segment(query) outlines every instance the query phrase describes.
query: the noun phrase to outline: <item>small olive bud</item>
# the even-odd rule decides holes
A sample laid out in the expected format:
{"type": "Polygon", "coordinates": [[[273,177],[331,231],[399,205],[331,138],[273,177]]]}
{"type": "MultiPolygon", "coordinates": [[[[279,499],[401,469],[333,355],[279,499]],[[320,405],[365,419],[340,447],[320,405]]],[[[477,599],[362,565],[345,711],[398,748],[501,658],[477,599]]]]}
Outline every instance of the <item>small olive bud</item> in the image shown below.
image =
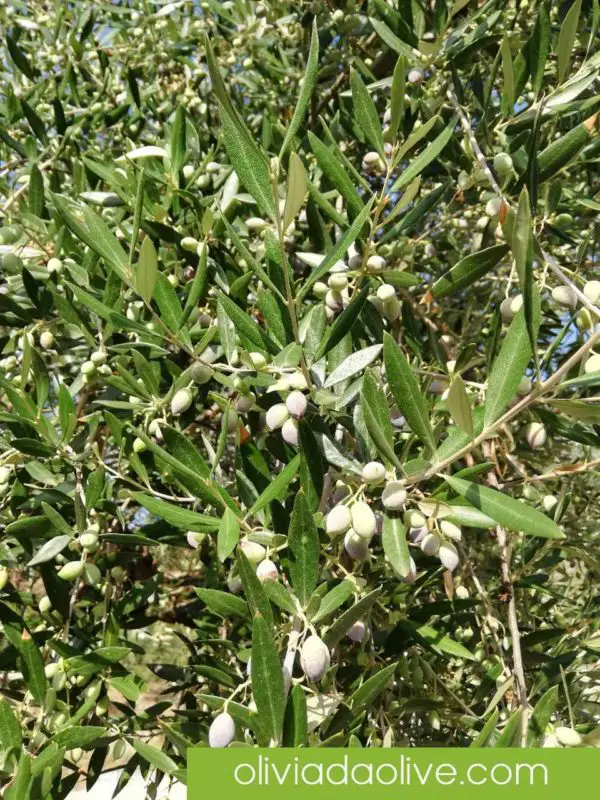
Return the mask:
{"type": "Polygon", "coordinates": [[[523,304],[523,296],[520,294],[512,298],[507,298],[502,301],[500,308],[502,319],[505,324],[510,323],[515,315],[518,313],[523,304]]]}
{"type": "Polygon", "coordinates": [[[7,483],[9,480],[11,475],[11,471],[10,467],[4,466],[0,466],[0,483],[7,483]]]}
{"type": "Polygon", "coordinates": [[[543,424],[538,422],[532,422],[525,428],[525,438],[530,448],[535,450],[543,447],[547,439],[547,433],[543,424]]]}
{"type": "Polygon", "coordinates": [[[266,551],[265,547],[255,542],[252,542],[248,540],[241,540],[240,546],[244,554],[250,563],[257,566],[266,556],[266,551]]]}
{"type": "Polygon", "coordinates": [[[583,293],[592,303],[597,304],[600,300],[600,280],[591,280],[586,283],[583,288],[583,293]]]}
{"type": "Polygon", "coordinates": [[[460,585],[456,587],[456,594],[457,598],[463,600],[468,599],[470,595],[468,590],[465,586],[461,585],[460,585]]]}
{"type": "Polygon", "coordinates": [[[186,251],[195,253],[197,250],[199,244],[198,240],[190,236],[186,236],[181,239],[180,244],[181,248],[186,251]]]}
{"type": "Polygon", "coordinates": [[[189,409],[192,403],[192,393],[187,389],[181,389],[176,392],[171,401],[171,411],[173,415],[178,416],[180,415],[189,409]]]}
{"type": "Polygon", "coordinates": [[[376,532],[376,519],[371,507],[366,503],[361,501],[354,504],[351,509],[352,527],[357,535],[369,540],[376,532]]]}
{"type": "Polygon", "coordinates": [[[445,542],[439,547],[438,556],[440,561],[445,568],[451,572],[455,570],[459,563],[459,556],[455,547],[450,542],[445,542]]]}
{"type": "Polygon", "coordinates": [[[389,481],[386,485],[382,493],[382,504],[387,510],[394,511],[402,510],[406,502],[407,496],[407,492],[399,481],[389,481]]]}
{"type": "Polygon", "coordinates": [[[97,366],[99,366],[106,363],[107,355],[105,351],[101,350],[93,351],[90,356],[90,360],[97,366]]]}
{"type": "Polygon", "coordinates": [[[424,74],[422,70],[418,68],[412,68],[408,74],[408,81],[410,84],[418,86],[422,84],[424,79],[424,74]]]}
{"type": "Polygon", "coordinates": [[[343,307],[343,298],[341,293],[332,290],[328,290],[325,296],[325,303],[327,307],[330,311],[335,312],[340,311],[343,307]]]}
{"type": "Polygon", "coordinates": [[[584,366],[584,372],[587,374],[591,374],[600,371],[600,354],[592,354],[587,360],[584,366]]]}
{"type": "Polygon", "coordinates": [[[249,357],[254,369],[258,371],[264,369],[267,365],[267,359],[262,353],[258,352],[249,352],[249,357]]]}
{"type": "Polygon", "coordinates": [[[199,362],[195,362],[191,368],[190,373],[192,380],[196,383],[200,385],[207,383],[211,378],[213,374],[213,370],[208,366],[199,362]]]}
{"type": "Polygon", "coordinates": [[[184,165],[182,170],[183,176],[185,180],[190,180],[193,175],[195,171],[195,170],[194,166],[190,164],[185,164],[187,165],[184,165]]]}
{"type": "Polygon", "coordinates": [[[307,380],[305,376],[302,371],[296,371],[288,376],[288,381],[291,389],[298,390],[306,390],[308,387],[307,380]]]}
{"type": "Polygon", "coordinates": [[[462,533],[461,528],[449,520],[443,519],[440,523],[440,530],[443,535],[448,538],[455,541],[461,541],[462,537],[462,533]]]}
{"type": "Polygon", "coordinates": [[[146,445],[144,441],[140,438],[136,437],[133,442],[133,451],[136,453],[140,453],[146,450],[146,445]]]}
{"type": "Polygon", "coordinates": [[[558,499],[556,496],[548,494],[550,495],[545,495],[542,499],[542,505],[545,511],[548,513],[552,512],[558,503],[558,499]]]}
{"type": "Polygon", "coordinates": [[[378,461],[369,461],[369,463],[364,466],[362,470],[362,478],[365,483],[381,483],[385,477],[385,467],[378,461]]]}
{"type": "Polygon", "coordinates": [[[331,536],[339,535],[345,533],[350,527],[352,523],[352,518],[350,510],[347,506],[341,505],[336,505],[331,509],[326,518],[326,532],[331,536]]]}
{"type": "Polygon", "coordinates": [[[72,561],[63,566],[58,573],[58,577],[66,581],[71,581],[79,578],[83,571],[84,565],[82,562],[72,561]]]}
{"type": "Polygon", "coordinates": [[[304,416],[307,406],[307,400],[305,396],[302,392],[295,390],[290,393],[286,399],[286,403],[285,404],[288,411],[293,417],[300,418],[304,416]]]}
{"type": "Polygon", "coordinates": [[[583,738],[579,733],[572,728],[563,726],[558,726],[555,730],[555,735],[561,745],[568,747],[579,747],[583,742],[583,738]]]}
{"type": "Polygon", "coordinates": [[[321,281],[317,281],[313,286],[312,291],[315,296],[316,297],[321,300],[325,298],[329,290],[328,285],[321,281]]]}
{"type": "Polygon", "coordinates": [[[47,679],[51,680],[60,671],[60,667],[58,662],[52,662],[44,666],[44,671],[47,679]]]}
{"type": "Polygon", "coordinates": [[[47,269],[49,273],[55,273],[59,276],[63,271],[63,262],[58,258],[54,257],[49,259],[47,263],[47,269]]]}
{"type": "Polygon", "coordinates": [[[564,308],[573,309],[576,307],[578,300],[576,293],[569,287],[565,286],[557,286],[552,291],[552,298],[555,303],[564,308]]]}
{"type": "Polygon", "coordinates": [[[322,678],[329,668],[330,664],[330,653],[328,648],[322,640],[317,635],[312,635],[305,640],[301,649],[300,656],[300,660],[301,666],[305,674],[311,681],[316,682],[322,678]]]}
{"type": "Polygon", "coordinates": [[[421,541],[420,544],[421,549],[424,554],[430,556],[436,556],[439,550],[441,542],[440,538],[436,533],[432,532],[425,535],[421,541]]]}
{"type": "Polygon", "coordinates": [[[286,405],[282,403],[278,403],[269,408],[266,413],[266,424],[269,430],[275,430],[281,427],[290,415],[286,405]]]}
{"type": "Polygon", "coordinates": [[[581,308],[577,314],[575,321],[576,325],[579,330],[583,332],[592,329],[593,325],[593,320],[591,314],[587,308],[581,308]]]}
{"type": "Polygon", "coordinates": [[[279,576],[278,569],[275,563],[269,559],[265,559],[259,563],[256,569],[256,574],[262,584],[266,579],[269,579],[277,581],[279,576]]]}
{"type": "Polygon", "coordinates": [[[517,394],[523,396],[529,394],[532,388],[532,383],[530,377],[524,376],[521,380],[517,388],[517,394]]]}
{"type": "Polygon", "coordinates": [[[221,166],[218,162],[212,161],[206,164],[205,168],[205,172],[210,175],[218,174],[221,170],[221,166]]]}
{"type": "Polygon", "coordinates": [[[84,362],[81,366],[81,372],[85,375],[89,376],[96,373],[96,365],[90,360],[84,362]]]}
{"type": "Polygon", "coordinates": [[[148,433],[159,441],[162,441],[163,437],[159,421],[155,419],[150,422],[148,428],[148,433]]]}
{"type": "Polygon", "coordinates": [[[53,346],[54,342],[54,336],[51,331],[47,330],[41,333],[39,338],[39,342],[42,349],[47,350],[53,346]]]}
{"type": "Polygon", "coordinates": [[[210,747],[215,748],[223,748],[228,746],[233,740],[235,736],[235,722],[229,713],[225,712],[218,715],[213,721],[210,727],[208,737],[210,747]]]}
{"type": "Polygon", "coordinates": [[[353,560],[359,561],[363,561],[367,558],[369,551],[367,539],[360,536],[352,529],[346,533],[344,540],[344,546],[347,553],[353,560]]]}
{"type": "Polygon", "coordinates": [[[283,440],[290,446],[297,446],[299,438],[299,428],[297,420],[290,418],[282,425],[281,431],[283,440]]]}
{"type": "Polygon", "coordinates": [[[240,576],[233,576],[227,581],[227,585],[229,592],[235,595],[240,594],[242,590],[243,586],[240,576]]]}
{"type": "Polygon", "coordinates": [[[360,643],[364,639],[366,631],[366,625],[362,620],[358,620],[350,627],[346,634],[351,641],[360,643]]]}

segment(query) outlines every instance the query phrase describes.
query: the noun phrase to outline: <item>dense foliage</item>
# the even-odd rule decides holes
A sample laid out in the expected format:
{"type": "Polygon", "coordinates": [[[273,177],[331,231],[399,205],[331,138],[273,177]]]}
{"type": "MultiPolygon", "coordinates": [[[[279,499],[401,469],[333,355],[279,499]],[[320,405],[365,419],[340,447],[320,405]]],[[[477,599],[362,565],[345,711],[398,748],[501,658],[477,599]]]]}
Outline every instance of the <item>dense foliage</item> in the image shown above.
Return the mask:
{"type": "Polygon", "coordinates": [[[83,772],[91,786],[104,769],[122,763],[121,786],[139,765],[152,782],[166,773],[185,781],[185,749],[191,745],[493,746],[594,744],[600,740],[599,625],[600,272],[598,265],[599,2],[355,0],[328,2],[131,2],[5,2],[0,115],[0,496],[0,769],[7,800],[65,797],[83,772]]]}

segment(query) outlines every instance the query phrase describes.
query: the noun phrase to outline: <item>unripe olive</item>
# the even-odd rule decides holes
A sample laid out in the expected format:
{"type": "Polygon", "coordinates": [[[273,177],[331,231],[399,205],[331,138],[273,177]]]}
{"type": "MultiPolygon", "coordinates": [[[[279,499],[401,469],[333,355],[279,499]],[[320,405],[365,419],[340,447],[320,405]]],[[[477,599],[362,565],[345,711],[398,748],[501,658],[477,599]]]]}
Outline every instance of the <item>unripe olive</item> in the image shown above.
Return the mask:
{"type": "Polygon", "coordinates": [[[213,370],[208,366],[199,362],[195,362],[190,369],[190,374],[195,383],[201,385],[207,383],[211,378],[213,374],[213,370]]]}
{"type": "Polygon", "coordinates": [[[456,594],[457,598],[463,600],[468,599],[470,595],[468,590],[465,586],[461,585],[460,585],[456,587],[456,594]]]}
{"type": "Polygon", "coordinates": [[[281,431],[283,440],[290,446],[297,446],[299,439],[299,427],[296,419],[289,419],[282,425],[281,431]]]}
{"type": "Polygon", "coordinates": [[[395,287],[389,284],[383,284],[378,287],[377,292],[377,296],[385,305],[396,298],[396,292],[395,287]]]}
{"type": "Polygon", "coordinates": [[[181,389],[176,392],[171,401],[171,411],[173,415],[177,416],[183,413],[189,409],[193,400],[191,392],[187,389],[181,389]]]}
{"type": "Polygon", "coordinates": [[[324,299],[328,293],[329,289],[328,285],[321,281],[317,281],[313,286],[312,291],[315,296],[319,299],[324,299]]]}
{"type": "Polygon", "coordinates": [[[195,253],[197,250],[199,244],[198,240],[190,236],[186,236],[181,239],[180,244],[181,248],[186,251],[195,253]]]}
{"type": "Polygon", "coordinates": [[[245,414],[249,412],[253,406],[256,400],[256,396],[253,392],[249,392],[241,395],[235,400],[235,406],[236,410],[240,413],[245,414]]]}
{"type": "Polygon", "coordinates": [[[583,739],[579,733],[572,728],[563,726],[558,726],[555,730],[555,734],[561,745],[568,747],[577,747],[582,745],[583,739]]]}
{"type": "Polygon", "coordinates": [[[84,362],[81,366],[81,372],[85,375],[91,376],[96,373],[96,366],[93,362],[88,360],[84,362]]]}
{"type": "Polygon", "coordinates": [[[344,540],[344,546],[347,553],[353,560],[360,561],[364,561],[367,557],[369,553],[368,540],[358,535],[355,531],[351,529],[346,534],[344,540]]]}
{"type": "Polygon", "coordinates": [[[455,541],[461,541],[462,537],[462,532],[460,527],[449,520],[442,519],[440,523],[440,530],[443,535],[448,538],[455,541]]]}
{"type": "Polygon", "coordinates": [[[266,413],[266,424],[269,430],[275,430],[281,427],[290,415],[286,405],[282,403],[278,403],[269,408],[266,413]]]}
{"type": "Polygon", "coordinates": [[[277,580],[279,576],[278,569],[275,563],[269,559],[265,559],[259,563],[256,569],[256,574],[261,583],[268,579],[277,580]]]}
{"type": "Polygon", "coordinates": [[[52,688],[57,691],[61,691],[65,688],[67,681],[66,675],[64,671],[57,671],[54,675],[52,679],[52,688]]]}
{"type": "Polygon", "coordinates": [[[350,510],[346,505],[336,505],[331,509],[326,518],[326,531],[330,536],[334,536],[346,533],[352,524],[352,518],[350,510]]]}
{"type": "Polygon", "coordinates": [[[160,422],[155,419],[150,422],[148,428],[148,433],[159,441],[162,441],[163,438],[160,426],[160,422]]]}
{"type": "Polygon", "coordinates": [[[195,171],[195,170],[194,166],[190,164],[185,164],[182,170],[183,176],[185,180],[190,180],[193,175],[195,171]]]}
{"type": "Polygon", "coordinates": [[[264,219],[259,217],[252,217],[246,220],[246,227],[251,231],[255,232],[259,232],[263,230],[268,226],[268,222],[264,219]]]}
{"type": "Polygon", "coordinates": [[[511,171],[513,167],[513,161],[510,155],[506,153],[502,152],[495,155],[493,161],[493,166],[497,173],[503,175],[511,171]]]}
{"type": "Polygon", "coordinates": [[[239,576],[234,576],[228,580],[227,584],[229,592],[235,595],[239,594],[242,590],[243,586],[242,582],[239,576]]]}
{"type": "Polygon", "coordinates": [[[573,309],[576,307],[578,300],[576,293],[569,287],[565,286],[557,286],[552,291],[552,300],[560,306],[569,309],[573,309]]]}
{"type": "Polygon", "coordinates": [[[438,556],[440,561],[445,568],[451,572],[455,570],[459,563],[459,556],[455,547],[449,542],[445,542],[439,547],[438,556]]]}
{"type": "Polygon", "coordinates": [[[54,336],[51,331],[47,330],[41,333],[39,338],[39,342],[42,349],[47,350],[51,348],[54,343],[54,336]]]}
{"type": "Polygon", "coordinates": [[[49,259],[47,263],[47,268],[48,272],[53,273],[60,275],[63,271],[64,267],[63,266],[63,262],[58,258],[54,257],[49,259]]]}
{"type": "Polygon", "coordinates": [[[418,86],[422,84],[424,79],[424,74],[422,69],[416,68],[412,68],[408,74],[408,82],[413,85],[418,86]]]}
{"type": "Polygon", "coordinates": [[[543,424],[538,422],[532,422],[525,428],[525,438],[530,448],[535,450],[543,447],[547,439],[547,433],[543,424]]]}
{"type": "Polygon", "coordinates": [[[111,576],[115,581],[119,582],[123,580],[126,574],[125,570],[120,566],[117,565],[111,569],[111,576]]]}
{"type": "Polygon", "coordinates": [[[571,214],[565,213],[559,213],[556,218],[556,223],[559,227],[563,228],[567,228],[571,226],[573,222],[573,218],[571,214]]]}
{"type": "Polygon", "coordinates": [[[205,534],[200,532],[188,531],[186,537],[188,545],[194,549],[198,549],[202,542],[205,537],[205,534]]]}
{"type": "Polygon", "coordinates": [[[78,561],[71,561],[63,566],[58,573],[58,577],[66,581],[71,581],[79,578],[83,571],[84,566],[82,562],[78,561]]]}
{"type": "Polygon", "coordinates": [[[232,717],[227,712],[223,712],[214,719],[210,727],[208,737],[210,747],[215,748],[223,748],[228,746],[233,740],[235,736],[235,723],[232,717]]]}
{"type": "Polygon", "coordinates": [[[50,680],[58,673],[62,671],[59,666],[58,662],[52,662],[45,665],[44,670],[47,679],[50,680]]]}
{"type": "Polygon", "coordinates": [[[385,479],[386,471],[385,466],[379,462],[375,461],[366,464],[362,470],[362,478],[366,483],[375,484],[380,483],[385,479]]]}
{"type": "Polygon", "coordinates": [[[584,372],[587,374],[591,374],[600,371],[600,354],[592,354],[587,360],[584,366],[584,372]]]}
{"type": "Polygon", "coordinates": [[[433,532],[425,535],[421,541],[420,546],[423,553],[429,556],[436,556],[440,548],[441,542],[439,535],[433,532]]]}
{"type": "Polygon", "coordinates": [[[495,217],[499,215],[503,204],[502,198],[494,197],[487,201],[485,208],[485,213],[490,217],[495,217]]]}
{"type": "Polygon", "coordinates": [[[140,453],[148,449],[145,443],[140,437],[136,437],[133,442],[133,451],[136,453],[140,453]]]}
{"type": "Polygon", "coordinates": [[[521,380],[517,388],[517,394],[523,396],[529,394],[532,388],[532,383],[530,377],[524,376],[521,380]]]}
{"type": "Polygon", "coordinates": [[[548,513],[552,512],[558,503],[558,498],[553,495],[548,494],[543,497],[542,501],[542,505],[545,511],[548,513]]]}
{"type": "Polygon", "coordinates": [[[366,630],[366,625],[362,620],[358,620],[350,627],[346,634],[348,638],[352,641],[357,642],[362,642],[365,636],[366,630]]]}
{"type": "Polygon", "coordinates": [[[347,288],[348,284],[348,279],[346,275],[342,273],[334,273],[328,280],[328,284],[331,289],[336,292],[342,291],[347,288]]]}
{"type": "Polygon", "coordinates": [[[308,387],[306,378],[302,371],[298,370],[288,376],[288,381],[291,388],[295,390],[306,390],[308,387]]]}
{"type": "Polygon", "coordinates": [[[583,293],[592,303],[597,304],[600,300],[600,280],[591,280],[586,283],[583,288],[583,293]]]}
{"type": "Polygon", "coordinates": [[[508,324],[519,311],[523,303],[523,298],[520,294],[512,298],[509,297],[502,301],[500,308],[502,319],[505,324],[508,324]]]}
{"type": "Polygon", "coordinates": [[[106,695],[100,699],[95,706],[95,711],[98,716],[104,716],[108,712],[109,704],[109,699],[106,695]]]}
{"type": "Polygon", "coordinates": [[[337,291],[332,290],[328,290],[325,296],[325,303],[328,310],[335,312],[340,311],[343,307],[343,298],[341,293],[337,291]]]}
{"type": "Polygon", "coordinates": [[[107,355],[105,351],[101,350],[98,350],[91,353],[90,358],[91,362],[98,366],[105,364],[107,359],[107,355]]]}
{"type": "Polygon", "coordinates": [[[266,556],[266,548],[256,542],[252,542],[244,539],[240,542],[240,546],[244,554],[250,563],[257,566],[266,556]]]}
{"type": "Polygon", "coordinates": [[[389,481],[386,485],[382,493],[382,504],[387,510],[396,511],[403,509],[407,498],[407,492],[399,481],[389,481]]]}
{"type": "Polygon", "coordinates": [[[11,468],[6,466],[0,466],[0,483],[6,483],[9,481],[11,474],[11,468]]]}
{"type": "Polygon", "coordinates": [[[300,661],[302,669],[310,681],[317,682],[325,675],[330,665],[330,653],[328,648],[324,642],[316,635],[311,635],[305,641],[302,646],[300,653],[300,661]]]}
{"type": "Polygon", "coordinates": [[[305,395],[301,391],[295,390],[290,393],[286,399],[285,405],[289,413],[296,418],[300,418],[304,416],[307,406],[307,400],[305,395]]]}
{"type": "Polygon", "coordinates": [[[353,504],[351,509],[352,527],[356,534],[366,539],[370,539],[376,532],[376,519],[371,507],[364,502],[360,501],[353,504]]]}
{"type": "Polygon", "coordinates": [[[112,754],[112,758],[116,761],[120,760],[125,754],[127,747],[127,742],[123,739],[119,739],[113,744],[112,754]]]}
{"type": "Polygon", "coordinates": [[[217,162],[213,161],[206,164],[205,170],[207,174],[211,175],[218,174],[221,170],[221,165],[217,162]]]}
{"type": "Polygon", "coordinates": [[[57,691],[51,686],[47,688],[45,697],[44,702],[44,712],[47,714],[51,714],[54,710],[56,706],[57,696],[57,691]]]}
{"type": "Polygon", "coordinates": [[[40,600],[38,606],[39,611],[43,614],[48,613],[52,609],[52,605],[50,600],[48,596],[44,595],[40,600]]]}
{"type": "Polygon", "coordinates": [[[377,273],[382,271],[385,269],[386,263],[385,259],[379,255],[373,255],[368,258],[366,266],[369,271],[377,273]]]}
{"type": "Polygon", "coordinates": [[[575,320],[577,328],[581,331],[591,330],[593,326],[593,320],[591,315],[588,309],[584,307],[585,308],[580,309],[577,315],[575,320]]]}

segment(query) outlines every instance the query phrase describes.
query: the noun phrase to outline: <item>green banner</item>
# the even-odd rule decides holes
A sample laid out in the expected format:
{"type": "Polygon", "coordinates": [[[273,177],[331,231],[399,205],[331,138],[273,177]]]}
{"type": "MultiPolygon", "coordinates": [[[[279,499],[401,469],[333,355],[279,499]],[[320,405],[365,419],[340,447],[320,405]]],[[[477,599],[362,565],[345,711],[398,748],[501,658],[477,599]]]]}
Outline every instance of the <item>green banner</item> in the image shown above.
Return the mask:
{"type": "Polygon", "coordinates": [[[285,800],[323,798],[374,800],[395,797],[410,800],[489,798],[548,800],[588,791],[597,781],[599,758],[596,749],[461,749],[457,748],[379,749],[265,749],[245,748],[215,749],[204,748],[188,750],[188,800],[200,800],[208,795],[235,800],[281,800],[284,792],[285,800]]]}

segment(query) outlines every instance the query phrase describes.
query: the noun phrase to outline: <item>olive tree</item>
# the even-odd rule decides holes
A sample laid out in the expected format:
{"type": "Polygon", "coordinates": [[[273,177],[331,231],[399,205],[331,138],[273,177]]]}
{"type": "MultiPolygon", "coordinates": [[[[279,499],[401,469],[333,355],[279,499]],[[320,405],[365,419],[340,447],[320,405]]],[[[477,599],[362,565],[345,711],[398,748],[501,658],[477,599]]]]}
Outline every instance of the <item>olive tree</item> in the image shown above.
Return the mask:
{"type": "Polygon", "coordinates": [[[1,272],[0,319],[0,621],[1,627],[0,770],[7,800],[65,798],[82,774],[90,787],[105,769],[122,766],[121,786],[140,766],[150,786],[166,774],[185,782],[185,751],[191,746],[572,746],[597,744],[600,697],[598,678],[600,275],[598,268],[598,1],[340,0],[333,2],[132,2],[5,4],[0,115],[1,272]]]}

